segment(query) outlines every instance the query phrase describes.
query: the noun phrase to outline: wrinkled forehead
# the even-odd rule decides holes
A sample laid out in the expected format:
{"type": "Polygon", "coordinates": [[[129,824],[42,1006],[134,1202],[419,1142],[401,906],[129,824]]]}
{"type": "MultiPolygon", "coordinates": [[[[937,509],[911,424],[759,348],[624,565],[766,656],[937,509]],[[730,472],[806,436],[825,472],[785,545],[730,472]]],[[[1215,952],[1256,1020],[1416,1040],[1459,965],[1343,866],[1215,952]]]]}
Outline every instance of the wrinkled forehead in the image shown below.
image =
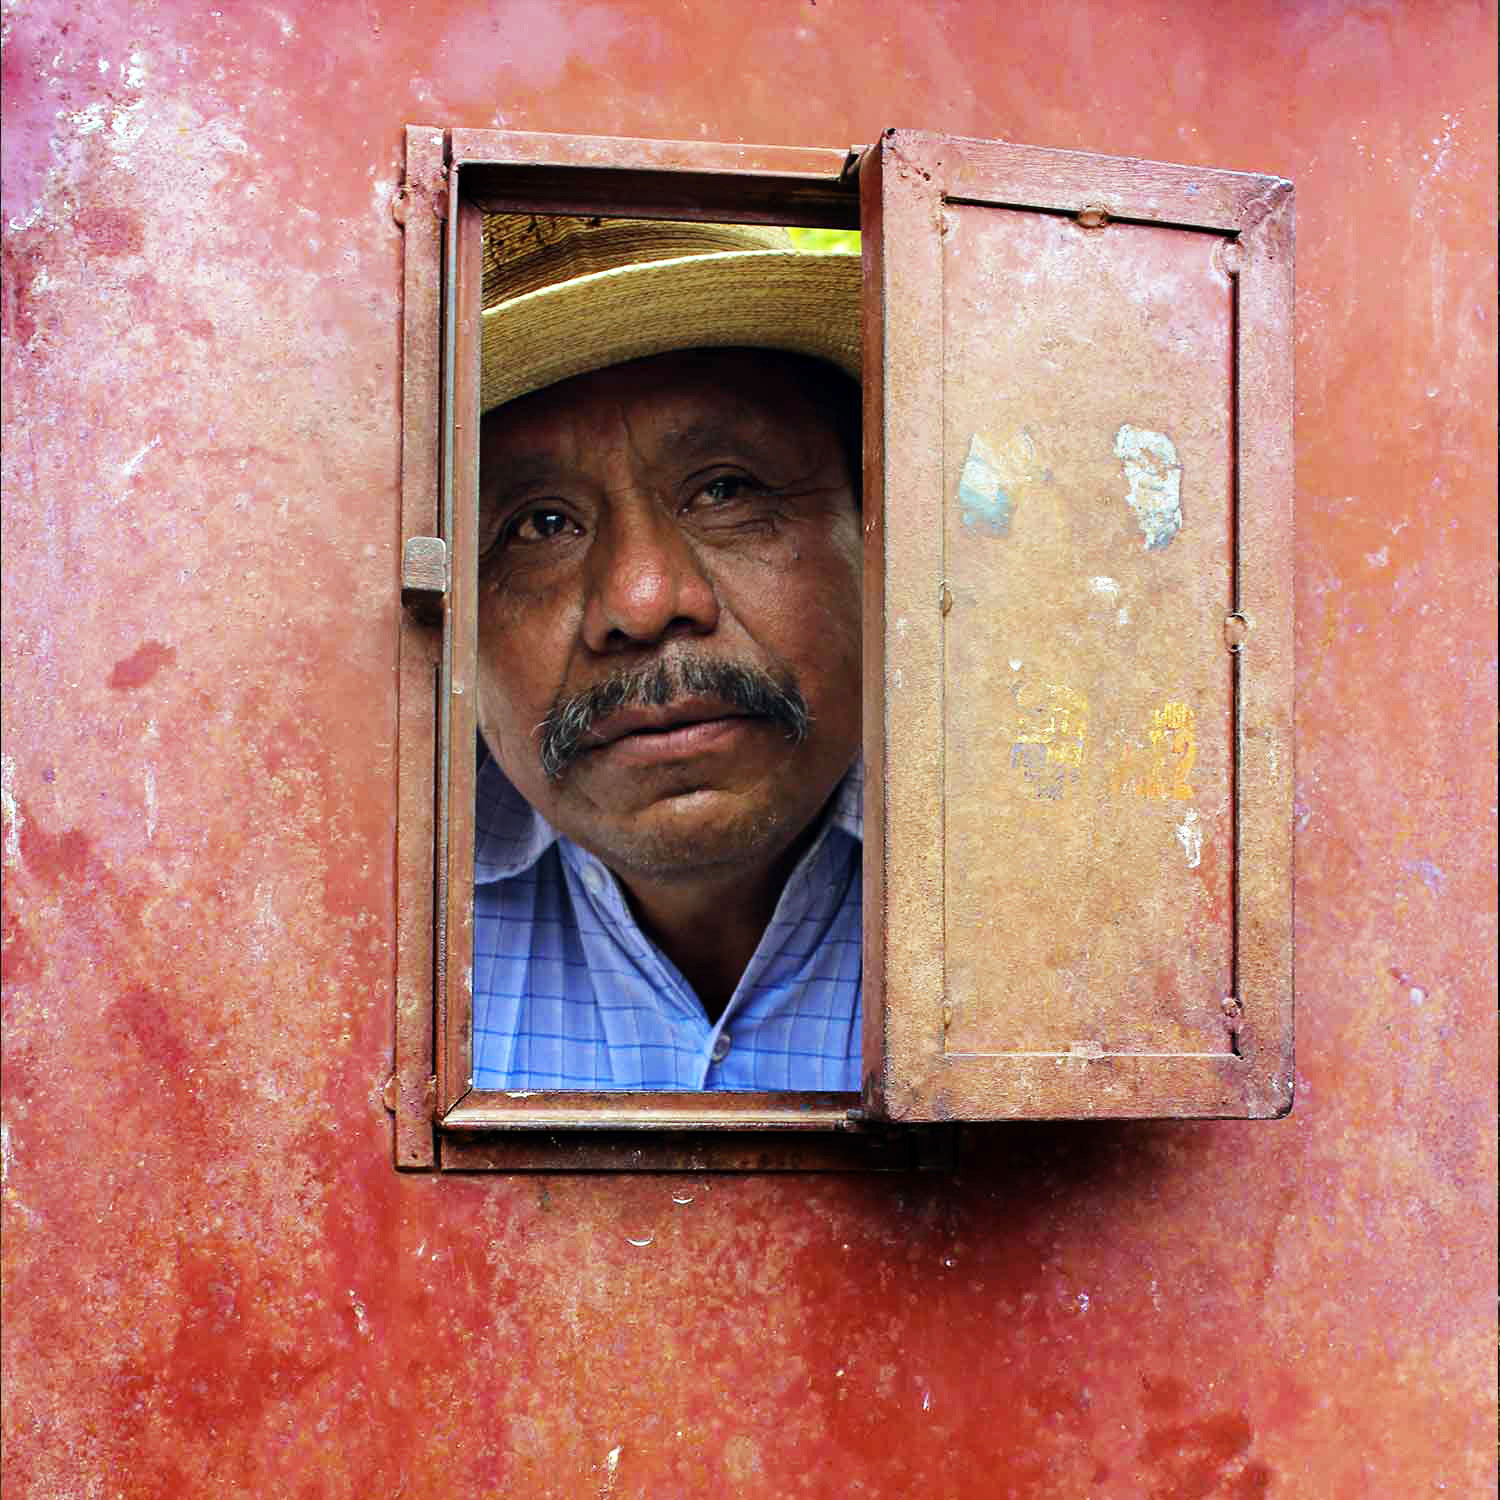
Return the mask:
{"type": "Polygon", "coordinates": [[[846,374],[817,360],[773,350],[739,349],[694,349],[655,356],[574,377],[495,409],[483,421],[482,461],[487,471],[522,461],[532,464],[552,456],[565,463],[582,458],[605,434],[623,435],[624,440],[666,458],[732,438],[825,451],[831,442],[847,463],[847,429],[853,424],[857,443],[858,387],[846,374]]]}

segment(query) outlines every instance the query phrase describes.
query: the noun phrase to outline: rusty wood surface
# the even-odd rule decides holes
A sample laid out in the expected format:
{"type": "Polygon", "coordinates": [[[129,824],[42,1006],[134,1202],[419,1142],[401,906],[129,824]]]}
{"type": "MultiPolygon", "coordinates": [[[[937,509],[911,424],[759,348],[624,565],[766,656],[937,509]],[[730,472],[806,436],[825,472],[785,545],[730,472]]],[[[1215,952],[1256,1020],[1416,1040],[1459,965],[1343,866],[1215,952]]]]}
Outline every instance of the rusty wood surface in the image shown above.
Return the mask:
{"type": "Polygon", "coordinates": [[[1096,1044],[1082,1043],[1073,1048],[1034,1053],[946,1053],[923,1075],[921,1093],[901,1119],[959,1121],[1046,1119],[1266,1118],[1285,1112],[1281,1100],[1256,1093],[1247,1062],[1227,1050],[1190,1056],[1181,1052],[1099,1051],[1096,1044]]]}
{"type": "Polygon", "coordinates": [[[443,705],[448,718],[446,766],[439,766],[446,788],[444,863],[446,897],[439,939],[446,956],[441,1006],[438,1017],[437,1109],[444,1116],[472,1087],[474,808],[477,730],[477,571],[480,347],[478,338],[482,288],[483,214],[475,205],[455,197],[456,209],[452,214],[455,271],[454,290],[452,404],[446,418],[450,447],[446,520],[451,563],[446,642],[448,657],[443,705]]]}
{"type": "MultiPolygon", "coordinates": [[[[434,1165],[429,1081],[433,1071],[434,935],[436,695],[441,636],[430,627],[403,619],[400,630],[396,878],[397,896],[394,1110],[396,1165],[418,1169],[434,1165]]],[[[443,142],[440,130],[415,125],[406,131],[405,178],[397,202],[403,229],[401,521],[403,552],[411,539],[433,535],[438,529],[438,419],[440,386],[440,263],[443,142]]]]}
{"type": "Polygon", "coordinates": [[[866,933],[877,920],[885,933],[864,955],[866,1095],[873,1113],[901,1119],[911,1110],[909,1095],[941,1051],[941,1032],[928,999],[941,994],[943,978],[942,752],[932,729],[942,722],[945,701],[941,625],[942,536],[941,479],[942,381],[941,244],[935,232],[940,191],[929,175],[908,166],[888,133],[860,167],[861,195],[878,283],[867,286],[866,345],[867,410],[884,431],[877,490],[865,502],[878,510],[878,522],[866,526],[865,703],[866,801],[878,798],[878,844],[866,834],[864,858],[866,933]]]}
{"type": "Polygon", "coordinates": [[[567,214],[733,222],[848,229],[858,228],[853,195],[847,186],[832,179],[801,182],[790,179],[770,179],[751,189],[727,175],[697,176],[658,173],[527,168],[520,172],[508,168],[472,165],[463,172],[474,202],[487,212],[567,214]]]}
{"type": "Polygon", "coordinates": [[[450,134],[451,159],[458,165],[501,161],[514,165],[620,169],[644,171],[767,175],[837,181],[844,166],[846,151],[834,148],[655,139],[625,136],[596,136],[522,131],[457,129],[450,134]]]}
{"type": "MultiPolygon", "coordinates": [[[[912,683],[943,683],[942,700],[884,746],[886,892],[903,862],[891,853],[890,818],[936,820],[914,843],[943,852],[926,917],[898,921],[887,904],[882,1108],[896,1119],[1282,1113],[1290,1101],[1290,802],[1274,747],[1246,773],[1237,763],[1241,733],[1265,737],[1267,713],[1288,720],[1291,678],[1273,643],[1290,639],[1291,601],[1282,570],[1289,545],[1289,305],[1288,281],[1238,315],[1222,237],[1106,217],[1087,222],[1007,206],[1025,176],[998,145],[988,190],[969,166],[960,203],[951,200],[949,142],[894,132],[881,142],[887,217],[881,239],[936,246],[942,262],[887,279],[887,321],[914,320],[900,341],[886,334],[887,407],[893,349],[921,352],[942,380],[918,387],[899,453],[886,449],[886,536],[900,512],[917,534],[885,549],[886,723],[912,683]],[[1282,937],[1280,952],[1256,948],[1262,1019],[1272,1047],[1251,1070],[1236,1056],[1244,1023],[1235,970],[1236,923],[1282,937]],[[1236,334],[1252,329],[1256,343],[1241,428],[1270,444],[1270,457],[1251,456],[1251,497],[1236,494],[1236,334]],[[1238,620],[1235,569],[1252,583],[1270,650],[1232,655],[1224,632],[1238,620]],[[898,947],[925,956],[937,928],[943,943],[900,1002],[892,997],[898,947]],[[1256,831],[1270,864],[1242,880],[1236,807],[1256,831]],[[890,228],[891,187],[921,204],[899,233],[890,228]],[[1254,682],[1253,711],[1236,707],[1236,672],[1254,682]],[[1281,488],[1265,494],[1266,465],[1281,456],[1281,488]],[[1237,527],[1239,501],[1268,509],[1237,527]],[[937,448],[941,475],[914,471],[937,448]],[[891,608],[892,589],[906,590],[908,607],[891,608]]],[[[1226,197],[1243,182],[1198,172],[1194,183],[1226,197]]],[[[1063,155],[1058,178],[1081,169],[1063,155]]],[[[1041,156],[1019,153],[1032,174],[1041,156]]]]}
{"type": "Polygon", "coordinates": [[[475,1090],[447,1113],[442,1121],[444,1130],[545,1129],[682,1129],[697,1123],[705,1129],[834,1130],[847,1128],[859,1097],[851,1093],[743,1092],[674,1093],[660,1092],[504,1092],[475,1090]]]}
{"type": "Polygon", "coordinates": [[[862,411],[863,435],[862,509],[863,529],[862,588],[862,752],[865,771],[862,872],[862,1096],[866,1106],[877,1113],[884,1107],[880,1090],[887,1047],[886,1008],[886,819],[885,634],[886,470],[885,323],[883,290],[886,284],[883,166],[878,146],[860,154],[857,177],[861,226],[862,286],[862,411]]]}
{"type": "Polygon", "coordinates": [[[1246,622],[1244,643],[1235,659],[1239,672],[1239,775],[1236,836],[1238,845],[1236,996],[1242,1017],[1237,1037],[1238,1049],[1251,1065],[1249,1085],[1263,1112],[1280,1113],[1291,1107],[1294,1090],[1293,908],[1285,894],[1293,889],[1295,754],[1293,691],[1295,665],[1293,617],[1296,541],[1294,524],[1293,395],[1294,200],[1289,188],[1276,192],[1271,207],[1238,238],[1235,276],[1239,338],[1236,370],[1238,515],[1236,607],[1246,622]]]}
{"type": "Polygon", "coordinates": [[[535,134],[500,131],[455,131],[451,139],[452,158],[461,168],[465,195],[489,212],[539,212],[739,221],[841,228],[858,227],[853,181],[845,176],[846,152],[834,150],[535,134]]]}
{"type": "Polygon", "coordinates": [[[1288,186],[1281,179],[1263,174],[1232,172],[1079,151],[1062,151],[1002,142],[900,133],[927,169],[938,168],[949,200],[1048,209],[1072,215],[1091,209],[1114,219],[1140,220],[1231,232],[1242,230],[1264,202],[1288,186]]]}

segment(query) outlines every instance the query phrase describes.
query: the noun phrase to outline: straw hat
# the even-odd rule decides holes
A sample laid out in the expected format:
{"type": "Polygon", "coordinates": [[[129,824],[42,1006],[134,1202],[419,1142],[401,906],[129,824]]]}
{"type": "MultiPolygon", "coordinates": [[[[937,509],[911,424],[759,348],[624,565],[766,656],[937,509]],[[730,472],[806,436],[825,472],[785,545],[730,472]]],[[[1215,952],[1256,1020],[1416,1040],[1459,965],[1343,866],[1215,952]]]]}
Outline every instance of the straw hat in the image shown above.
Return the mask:
{"type": "Polygon", "coordinates": [[[751,346],[784,350],[828,360],[858,379],[860,371],[860,259],[852,255],[818,255],[796,252],[784,230],[764,226],[496,214],[485,217],[481,405],[483,411],[570,377],[649,355],[687,348],[751,346]]]}

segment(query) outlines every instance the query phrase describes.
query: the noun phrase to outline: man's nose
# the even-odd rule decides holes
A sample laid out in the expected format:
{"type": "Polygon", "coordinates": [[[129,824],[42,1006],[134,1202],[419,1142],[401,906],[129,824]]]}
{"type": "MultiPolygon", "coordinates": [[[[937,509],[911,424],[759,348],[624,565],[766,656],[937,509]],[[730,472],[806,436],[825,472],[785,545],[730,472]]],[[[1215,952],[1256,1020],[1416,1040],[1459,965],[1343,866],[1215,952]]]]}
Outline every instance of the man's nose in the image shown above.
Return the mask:
{"type": "Polygon", "coordinates": [[[657,504],[639,500],[618,504],[590,550],[590,573],[583,625],[585,643],[597,653],[617,652],[678,635],[707,635],[718,626],[719,604],[711,577],[676,519],[657,504]]]}

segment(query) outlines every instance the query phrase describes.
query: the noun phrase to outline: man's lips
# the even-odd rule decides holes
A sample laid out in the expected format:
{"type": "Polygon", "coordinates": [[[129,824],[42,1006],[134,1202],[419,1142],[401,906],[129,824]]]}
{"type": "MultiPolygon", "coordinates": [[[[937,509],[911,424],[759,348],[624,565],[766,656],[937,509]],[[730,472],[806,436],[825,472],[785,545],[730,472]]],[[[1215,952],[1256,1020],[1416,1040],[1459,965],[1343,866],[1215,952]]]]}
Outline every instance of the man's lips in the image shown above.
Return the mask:
{"type": "Polygon", "coordinates": [[[722,703],[696,700],[658,706],[625,708],[609,715],[597,723],[582,742],[584,750],[598,750],[627,738],[663,736],[700,725],[712,725],[728,720],[751,718],[745,711],[722,703]]]}

